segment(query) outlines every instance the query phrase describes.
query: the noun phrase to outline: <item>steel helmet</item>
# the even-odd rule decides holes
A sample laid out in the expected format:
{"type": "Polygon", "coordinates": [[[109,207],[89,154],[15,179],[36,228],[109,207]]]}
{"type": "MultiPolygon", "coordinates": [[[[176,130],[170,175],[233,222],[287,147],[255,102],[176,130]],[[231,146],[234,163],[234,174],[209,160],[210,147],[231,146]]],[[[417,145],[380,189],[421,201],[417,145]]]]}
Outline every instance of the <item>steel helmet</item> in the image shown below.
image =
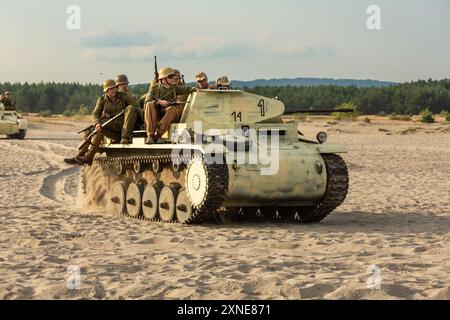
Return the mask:
{"type": "Polygon", "coordinates": [[[105,81],[104,80],[103,87],[103,92],[106,93],[109,89],[114,88],[118,87],[117,86],[114,80],[110,79],[105,81]]]}

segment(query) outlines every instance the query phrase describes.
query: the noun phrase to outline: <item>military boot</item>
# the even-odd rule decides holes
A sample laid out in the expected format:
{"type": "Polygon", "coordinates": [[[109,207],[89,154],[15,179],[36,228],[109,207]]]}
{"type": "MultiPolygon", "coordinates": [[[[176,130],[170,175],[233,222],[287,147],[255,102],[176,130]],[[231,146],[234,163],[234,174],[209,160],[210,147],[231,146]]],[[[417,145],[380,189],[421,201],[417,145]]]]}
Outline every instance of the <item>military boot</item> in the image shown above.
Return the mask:
{"type": "Polygon", "coordinates": [[[127,137],[123,137],[120,142],[120,144],[130,144],[132,143],[132,139],[131,139],[127,137]]]}
{"type": "Polygon", "coordinates": [[[73,165],[83,165],[83,163],[81,159],[81,157],[77,156],[76,157],[70,158],[65,158],[64,161],[66,164],[73,165]]]}
{"type": "Polygon", "coordinates": [[[93,162],[93,160],[96,154],[99,150],[99,147],[92,145],[92,146],[86,154],[87,155],[83,156],[79,157],[80,156],[75,157],[76,160],[81,162],[83,166],[84,165],[88,165],[91,166],[93,162]]]}
{"type": "Polygon", "coordinates": [[[150,144],[155,144],[156,142],[155,136],[151,135],[147,137],[145,141],[145,144],[152,145],[150,144]]]}
{"type": "Polygon", "coordinates": [[[161,135],[159,134],[157,134],[156,137],[156,144],[163,144],[164,142],[164,140],[163,140],[161,135]]]}

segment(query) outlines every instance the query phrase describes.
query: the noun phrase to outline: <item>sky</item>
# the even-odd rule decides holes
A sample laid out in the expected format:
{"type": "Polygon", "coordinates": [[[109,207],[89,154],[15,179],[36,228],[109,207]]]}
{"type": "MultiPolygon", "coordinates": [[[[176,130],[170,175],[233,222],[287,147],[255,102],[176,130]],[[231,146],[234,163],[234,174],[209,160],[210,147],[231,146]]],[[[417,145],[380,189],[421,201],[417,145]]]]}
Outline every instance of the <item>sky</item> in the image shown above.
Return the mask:
{"type": "Polygon", "coordinates": [[[120,73],[126,73],[132,83],[146,83],[153,78],[153,56],[158,55],[158,67],[171,66],[180,69],[188,81],[193,81],[196,72],[205,71],[212,81],[225,74],[235,80],[308,77],[382,80],[402,82],[431,78],[436,79],[450,78],[450,0],[342,0],[230,0],[226,1],[186,0],[157,1],[149,0],[108,1],[66,0],[0,0],[2,38],[0,48],[0,82],[64,82],[99,83],[120,73]],[[373,17],[366,9],[375,4],[380,10],[380,30],[368,30],[367,21],[373,17]],[[80,16],[70,10],[73,5],[79,8],[80,16]]]}

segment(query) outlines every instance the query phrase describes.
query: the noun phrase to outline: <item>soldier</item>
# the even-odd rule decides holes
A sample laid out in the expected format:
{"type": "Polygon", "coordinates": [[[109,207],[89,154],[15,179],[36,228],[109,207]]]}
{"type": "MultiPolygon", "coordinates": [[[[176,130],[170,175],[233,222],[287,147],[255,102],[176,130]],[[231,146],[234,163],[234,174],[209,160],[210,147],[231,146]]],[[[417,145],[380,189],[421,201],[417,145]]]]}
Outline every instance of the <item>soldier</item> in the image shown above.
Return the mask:
{"type": "Polygon", "coordinates": [[[183,112],[183,106],[175,106],[170,103],[176,101],[178,96],[190,94],[191,90],[184,86],[177,85],[179,82],[174,69],[166,67],[159,70],[158,83],[152,86],[147,96],[145,102],[144,116],[146,125],[147,135],[146,144],[162,143],[162,136],[168,131],[170,124],[179,121],[183,112]]]}
{"type": "Polygon", "coordinates": [[[184,77],[178,69],[174,69],[175,74],[177,79],[177,83],[175,84],[180,85],[185,85],[184,78],[184,77]]]}
{"type": "Polygon", "coordinates": [[[209,83],[208,84],[208,79],[207,75],[203,72],[200,72],[196,74],[196,83],[197,81],[196,89],[200,89],[204,90],[207,89],[211,89],[211,87],[209,83]]]}
{"type": "Polygon", "coordinates": [[[8,91],[6,91],[0,98],[0,103],[3,103],[5,110],[10,111],[15,110],[15,102],[11,95],[12,94],[8,91]]]}
{"type": "Polygon", "coordinates": [[[231,82],[229,80],[227,76],[222,76],[224,77],[220,77],[216,82],[216,86],[217,90],[229,90],[231,86],[231,82]]]}
{"type": "Polygon", "coordinates": [[[129,97],[133,103],[132,105],[137,105],[137,99],[135,95],[129,90],[129,83],[128,78],[125,74],[121,74],[117,76],[115,81],[119,92],[121,92],[129,96],[129,97]]]}
{"type": "MultiPolygon", "coordinates": [[[[116,80],[115,81],[117,85],[118,91],[123,93],[129,97],[130,101],[132,101],[131,105],[138,106],[140,106],[140,101],[138,101],[136,96],[129,90],[129,84],[128,77],[124,74],[120,74],[116,76],[116,80]]],[[[141,125],[145,124],[144,123],[143,106],[142,104],[142,107],[137,109],[138,113],[137,128],[140,129],[141,125]]]]}
{"type": "Polygon", "coordinates": [[[137,106],[132,104],[137,101],[132,101],[129,96],[118,90],[114,80],[106,80],[103,84],[103,90],[104,94],[98,100],[96,106],[92,115],[95,126],[96,134],[92,137],[91,146],[81,150],[77,156],[73,158],[64,159],[65,162],[72,165],[82,165],[86,164],[91,165],[95,155],[98,151],[104,135],[111,139],[113,143],[117,143],[121,137],[120,144],[130,144],[135,126],[138,116],[137,106]],[[123,109],[125,112],[124,117],[120,117],[103,129],[100,124],[105,122],[109,119],[120,113],[123,109]]]}

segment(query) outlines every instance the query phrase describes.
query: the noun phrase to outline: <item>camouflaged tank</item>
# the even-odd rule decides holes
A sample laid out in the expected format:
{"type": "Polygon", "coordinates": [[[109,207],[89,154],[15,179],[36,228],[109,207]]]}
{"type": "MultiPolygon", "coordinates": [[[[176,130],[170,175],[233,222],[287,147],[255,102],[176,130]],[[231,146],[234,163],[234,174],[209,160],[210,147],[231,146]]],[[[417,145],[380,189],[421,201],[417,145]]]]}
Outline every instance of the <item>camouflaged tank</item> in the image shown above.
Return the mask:
{"type": "Polygon", "coordinates": [[[237,218],[288,220],[304,223],[313,223],[321,221],[344,201],[348,192],[349,182],[347,167],[339,154],[347,151],[342,145],[326,144],[326,133],[319,133],[316,139],[306,139],[298,130],[298,123],[283,123],[281,117],[285,112],[285,106],[281,101],[237,90],[201,90],[191,94],[188,99],[180,123],[172,124],[163,144],[145,145],[145,131],[136,131],[131,145],[111,144],[106,137],[102,145],[102,154],[96,157],[91,167],[85,167],[83,173],[84,189],[88,202],[107,207],[113,214],[153,221],[174,222],[186,224],[195,223],[211,219],[229,221],[237,218]]]}
{"type": "Polygon", "coordinates": [[[16,111],[10,110],[5,110],[4,104],[0,103],[0,135],[6,135],[10,139],[25,139],[26,133],[28,126],[27,120],[22,118],[16,111]]]}

